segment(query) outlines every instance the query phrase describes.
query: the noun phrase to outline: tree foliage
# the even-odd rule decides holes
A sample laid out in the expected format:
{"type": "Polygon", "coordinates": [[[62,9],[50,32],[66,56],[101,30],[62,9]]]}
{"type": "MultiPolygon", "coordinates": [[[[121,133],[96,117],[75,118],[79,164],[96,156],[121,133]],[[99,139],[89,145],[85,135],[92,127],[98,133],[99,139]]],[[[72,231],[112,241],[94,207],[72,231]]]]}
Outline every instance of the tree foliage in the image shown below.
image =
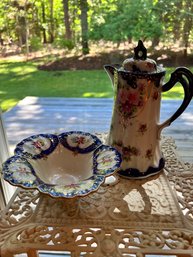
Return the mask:
{"type": "Polygon", "coordinates": [[[5,0],[0,2],[0,39],[1,45],[12,41],[22,49],[27,51],[36,50],[44,44],[50,43],[56,46],[70,49],[80,44],[84,55],[89,52],[89,40],[105,40],[119,43],[125,41],[138,40],[139,38],[143,40],[151,40],[153,45],[157,44],[161,41],[180,41],[187,53],[187,49],[193,37],[193,1],[187,0],[92,0],[5,0]]]}

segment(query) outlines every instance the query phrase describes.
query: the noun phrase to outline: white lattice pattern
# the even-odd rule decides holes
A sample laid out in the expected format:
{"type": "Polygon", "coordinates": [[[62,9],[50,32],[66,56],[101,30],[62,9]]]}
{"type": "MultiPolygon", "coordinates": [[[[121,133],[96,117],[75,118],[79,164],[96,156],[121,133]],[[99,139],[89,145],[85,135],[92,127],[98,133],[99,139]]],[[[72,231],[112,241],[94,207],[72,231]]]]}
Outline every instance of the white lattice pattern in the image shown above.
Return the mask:
{"type": "Polygon", "coordinates": [[[1,257],[9,257],[14,255],[12,254],[27,252],[29,257],[37,256],[36,250],[64,251],[70,252],[73,257],[83,256],[104,257],[117,257],[121,256],[132,257],[143,257],[149,254],[160,255],[169,254],[175,256],[193,256],[193,165],[182,163],[177,155],[175,145],[171,138],[162,138],[162,148],[166,161],[166,165],[165,170],[156,176],[141,180],[128,180],[118,177],[116,183],[110,184],[106,183],[96,192],[82,198],[68,199],[54,199],[48,196],[38,193],[38,191],[30,191],[19,189],[6,209],[1,213],[0,222],[0,235],[1,257]]]}

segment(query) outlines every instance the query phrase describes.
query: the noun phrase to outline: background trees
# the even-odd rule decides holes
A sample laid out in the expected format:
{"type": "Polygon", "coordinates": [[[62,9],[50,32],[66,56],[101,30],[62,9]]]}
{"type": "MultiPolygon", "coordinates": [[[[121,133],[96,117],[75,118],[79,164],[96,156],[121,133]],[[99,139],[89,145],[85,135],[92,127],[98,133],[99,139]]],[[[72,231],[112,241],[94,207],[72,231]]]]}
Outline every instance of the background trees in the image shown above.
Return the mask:
{"type": "Polygon", "coordinates": [[[179,41],[184,48],[184,54],[187,55],[187,49],[193,37],[193,1],[187,0],[93,0],[5,0],[0,2],[0,45],[11,44],[17,45],[20,50],[27,52],[41,48],[45,44],[52,44],[56,47],[66,48],[71,49],[76,46],[81,46],[83,55],[89,53],[89,42],[103,40],[119,43],[126,41],[138,40],[139,39],[152,41],[153,46],[157,45],[160,41],[165,42],[174,42],[179,41]]]}

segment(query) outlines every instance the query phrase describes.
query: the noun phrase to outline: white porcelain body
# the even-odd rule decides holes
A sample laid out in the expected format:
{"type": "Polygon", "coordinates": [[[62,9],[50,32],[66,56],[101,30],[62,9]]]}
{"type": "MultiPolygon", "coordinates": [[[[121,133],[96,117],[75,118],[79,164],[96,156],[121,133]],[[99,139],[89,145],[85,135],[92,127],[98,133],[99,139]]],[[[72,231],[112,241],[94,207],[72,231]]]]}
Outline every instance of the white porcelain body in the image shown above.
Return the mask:
{"type": "Polygon", "coordinates": [[[88,153],[82,154],[74,154],[74,152],[70,150],[65,148],[60,144],[58,144],[55,150],[45,158],[38,159],[34,160],[28,160],[32,166],[35,171],[37,175],[43,182],[47,184],[58,185],[66,185],[78,183],[83,180],[90,178],[93,174],[93,151],[88,153]]]}
{"type": "Polygon", "coordinates": [[[115,147],[122,155],[122,161],[121,168],[122,172],[121,175],[129,177],[138,178],[151,175],[158,172],[163,168],[164,162],[160,147],[160,132],[161,128],[159,124],[160,116],[161,88],[162,88],[163,74],[159,79],[143,77],[135,78],[135,86],[129,83],[122,75],[117,73],[113,76],[115,94],[114,99],[114,106],[109,134],[107,143],[115,147]]]}

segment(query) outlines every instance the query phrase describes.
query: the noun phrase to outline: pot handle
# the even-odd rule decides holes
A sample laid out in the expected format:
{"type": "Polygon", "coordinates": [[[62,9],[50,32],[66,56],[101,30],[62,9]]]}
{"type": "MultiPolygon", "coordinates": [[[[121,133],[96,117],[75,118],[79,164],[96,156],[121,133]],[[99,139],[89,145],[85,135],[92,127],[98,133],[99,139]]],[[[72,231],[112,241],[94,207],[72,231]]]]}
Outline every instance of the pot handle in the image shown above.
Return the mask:
{"type": "Polygon", "coordinates": [[[175,113],[168,119],[157,127],[159,127],[159,135],[163,128],[168,126],[182,114],[189,104],[193,96],[193,75],[191,71],[184,67],[179,67],[172,73],[170,79],[167,83],[162,86],[162,92],[165,92],[169,90],[178,82],[183,86],[184,90],[184,98],[182,103],[175,113]]]}

